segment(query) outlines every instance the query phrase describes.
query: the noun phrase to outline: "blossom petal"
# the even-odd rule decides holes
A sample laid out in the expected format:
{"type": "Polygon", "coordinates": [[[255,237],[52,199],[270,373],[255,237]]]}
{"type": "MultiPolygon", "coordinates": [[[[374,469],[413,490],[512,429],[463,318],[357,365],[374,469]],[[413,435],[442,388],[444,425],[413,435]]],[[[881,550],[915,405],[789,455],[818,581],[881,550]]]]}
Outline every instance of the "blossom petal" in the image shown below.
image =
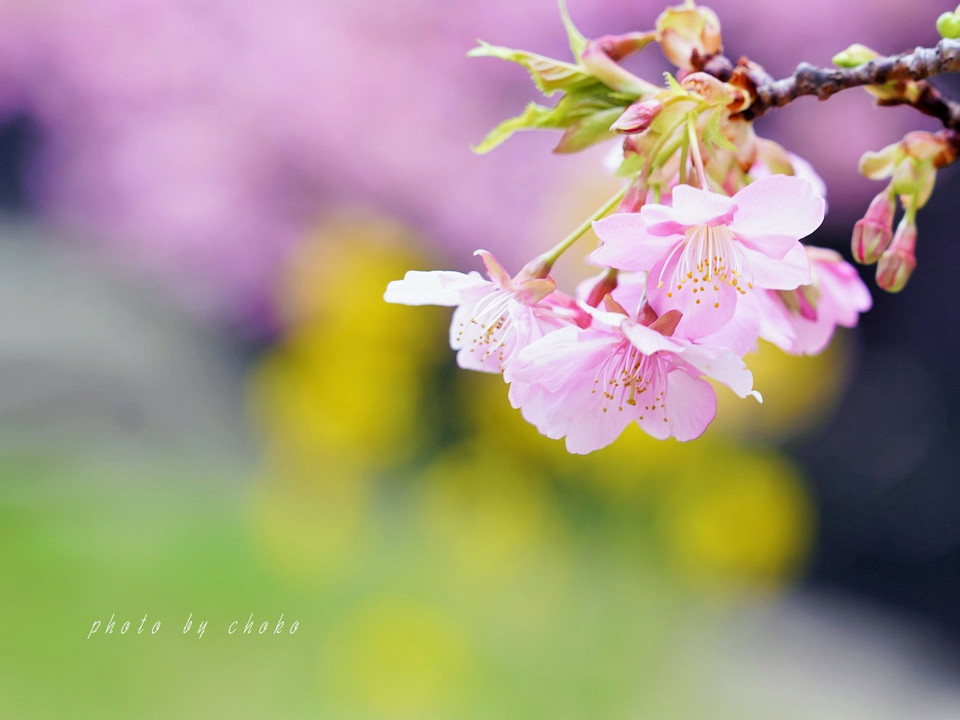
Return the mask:
{"type": "Polygon", "coordinates": [[[760,337],[772,343],[784,351],[791,352],[797,339],[797,330],[794,318],[788,309],[775,291],[762,291],[755,294],[761,309],[760,337]]]}
{"type": "Polygon", "coordinates": [[[699,344],[727,347],[740,356],[754,350],[759,336],[763,316],[758,298],[766,293],[758,293],[748,292],[737,299],[736,308],[733,317],[716,332],[710,335],[697,339],[699,344]]]}
{"type": "Polygon", "coordinates": [[[797,238],[789,235],[761,235],[752,237],[740,236],[738,239],[742,246],[763,254],[772,259],[777,260],[783,259],[788,253],[796,248],[800,243],[797,238]]]}
{"type": "MultiPolygon", "coordinates": [[[[672,206],[669,212],[669,217],[673,222],[686,227],[703,224],[711,225],[723,222],[729,217],[738,214],[736,199],[723,194],[697,188],[687,185],[677,185],[672,191],[672,206]]],[[[654,214],[661,206],[646,206],[639,212],[645,219],[654,220],[654,214]]]]}
{"type": "Polygon", "coordinates": [[[665,264],[660,262],[650,273],[647,284],[647,299],[659,316],[670,310],[679,310],[683,315],[676,332],[684,338],[694,339],[715,333],[731,319],[736,309],[738,291],[726,282],[672,282],[679,259],[676,255],[665,264]]]}
{"type": "Polygon", "coordinates": [[[574,454],[586,454],[605,447],[615,441],[636,417],[633,411],[622,411],[610,410],[606,412],[600,412],[594,397],[581,394],[581,397],[567,399],[569,415],[574,416],[565,433],[567,451],[574,454]]]}
{"type": "Polygon", "coordinates": [[[813,355],[823,351],[832,338],[837,326],[853,327],[858,323],[860,313],[869,309],[873,303],[870,293],[855,269],[834,252],[816,248],[806,248],[812,264],[814,279],[818,292],[816,320],[810,320],[797,316],[791,316],[795,330],[795,339],[788,349],[791,353],[813,355]]]}
{"type": "Polygon", "coordinates": [[[387,302],[411,305],[426,305],[455,306],[462,302],[462,293],[466,290],[491,284],[474,271],[467,274],[451,271],[408,271],[402,280],[392,281],[388,285],[383,299],[387,302]]]}
{"type": "Polygon", "coordinates": [[[819,227],[824,217],[825,205],[823,198],[817,195],[813,186],[808,180],[784,175],[772,175],[755,181],[738,192],[733,198],[739,209],[729,227],[743,237],[782,236],[790,236],[797,239],[807,236],[819,227]]]}
{"type": "Polygon", "coordinates": [[[690,345],[681,355],[682,359],[704,374],[726,385],[740,397],[744,398],[753,393],[753,377],[741,357],[728,348],[717,346],[708,346],[690,345]]]}
{"type": "Polygon", "coordinates": [[[648,433],[659,440],[672,436],[681,441],[688,441],[700,436],[716,415],[717,399],[712,386],[703,379],[688,374],[685,370],[679,368],[668,374],[662,403],[645,410],[636,422],[648,433]]]}
{"type": "Polygon", "coordinates": [[[629,322],[623,324],[622,328],[625,335],[636,348],[646,355],[651,355],[656,352],[663,351],[678,353],[684,349],[685,345],[650,328],[636,323],[629,322]]]}
{"type": "Polygon", "coordinates": [[[544,323],[561,324],[557,319],[548,316],[540,317],[535,309],[517,301],[512,293],[500,289],[491,283],[487,283],[488,291],[466,299],[455,311],[450,330],[450,342],[453,349],[458,350],[457,360],[460,367],[485,372],[506,372],[518,352],[529,343],[541,337],[545,329],[544,323]]]}
{"type": "Polygon", "coordinates": [[[589,256],[592,262],[621,270],[634,271],[647,271],[668,254],[683,238],[674,236],[658,237],[648,233],[644,222],[637,213],[618,213],[593,223],[593,227],[602,244],[589,256]]]}
{"type": "Polygon", "coordinates": [[[474,253],[475,256],[481,257],[491,281],[503,288],[509,287],[511,282],[511,277],[490,252],[482,249],[478,249],[474,253]]]}
{"type": "Polygon", "coordinates": [[[761,288],[781,290],[789,290],[811,283],[810,267],[806,252],[801,244],[797,243],[796,247],[792,250],[781,260],[774,260],[764,254],[745,247],[741,248],[741,254],[746,266],[744,274],[756,288],[761,288]]]}
{"type": "Polygon", "coordinates": [[[579,376],[588,373],[592,377],[596,369],[619,341],[618,335],[594,330],[582,330],[574,326],[568,326],[550,333],[521,349],[511,370],[511,379],[538,385],[550,392],[555,392],[579,376]]]}

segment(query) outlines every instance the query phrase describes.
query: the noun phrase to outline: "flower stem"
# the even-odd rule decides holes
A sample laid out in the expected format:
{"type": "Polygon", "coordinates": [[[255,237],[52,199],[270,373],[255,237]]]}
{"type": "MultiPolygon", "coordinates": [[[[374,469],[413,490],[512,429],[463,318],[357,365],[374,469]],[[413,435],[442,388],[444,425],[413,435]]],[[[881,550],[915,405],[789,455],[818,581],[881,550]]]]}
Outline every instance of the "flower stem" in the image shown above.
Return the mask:
{"type": "Polygon", "coordinates": [[[619,203],[626,193],[628,186],[624,186],[595,212],[553,248],[540,256],[539,261],[545,264],[549,269],[557,259],[591,228],[594,221],[600,219],[610,212],[619,203]]]}
{"type": "Polygon", "coordinates": [[[688,125],[688,132],[690,152],[699,177],[700,185],[701,189],[709,190],[709,186],[703,162],[694,122],[690,121],[688,125]]]}

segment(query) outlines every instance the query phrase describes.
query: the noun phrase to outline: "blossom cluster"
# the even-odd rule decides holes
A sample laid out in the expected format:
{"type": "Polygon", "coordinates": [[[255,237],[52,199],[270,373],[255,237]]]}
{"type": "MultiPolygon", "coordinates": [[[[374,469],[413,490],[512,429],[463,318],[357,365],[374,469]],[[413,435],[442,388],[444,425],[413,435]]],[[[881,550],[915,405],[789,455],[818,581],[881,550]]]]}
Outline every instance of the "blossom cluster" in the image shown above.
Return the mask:
{"type": "Polygon", "coordinates": [[[744,359],[763,339],[792,354],[819,354],[839,326],[852,327],[871,305],[871,296],[856,272],[837,252],[801,243],[821,225],[826,208],[824,184],[807,163],[771,141],[758,137],[741,112],[752,100],[745,87],[696,70],[696,64],[721,50],[719,22],[712,11],[690,4],[664,12],[654,31],[585,40],[564,16],[577,65],[484,44],[473,54],[500,57],[525,65],[544,94],[565,93],[553,109],[536,105],[490,132],[478,151],[490,150],[518,129],[553,128],[565,130],[556,152],[568,152],[618,137],[614,166],[624,181],[621,191],[574,233],[512,275],[486,250],[477,250],[487,272],[412,271],[386,288],[387,302],[455,306],[449,340],[461,368],[503,374],[511,404],[545,436],[564,439],[570,453],[588,453],[610,444],[634,421],[654,438],[686,441],[699,437],[715,417],[717,400],[713,382],[725,385],[741,398],[762,399],[744,359]],[[592,226],[600,242],[589,258],[602,272],[570,293],[560,290],[550,273],[557,259],[592,226]],[[617,61],[655,41],[680,71],[661,88],[630,74],[617,61]]]}
{"type": "Polygon", "coordinates": [[[615,213],[593,224],[602,244],[590,258],[607,269],[596,279],[583,283],[572,297],[560,290],[549,276],[537,277],[536,263],[511,277],[489,252],[478,250],[488,274],[412,271],[388,286],[385,299],[391,302],[456,306],[449,337],[461,368],[501,374],[510,385],[509,399],[545,436],[565,439],[569,452],[587,453],[613,442],[632,421],[656,438],[694,439],[702,434],[716,414],[716,394],[707,377],[727,386],[739,396],[760,398],[743,358],[763,338],[796,355],[823,351],[837,326],[853,326],[872,299],[854,269],[835,252],[800,243],[822,223],[825,202],[807,179],[774,174],[757,180],[731,196],[683,185],[673,187],[669,203],[645,203],[637,213],[615,213]]]}

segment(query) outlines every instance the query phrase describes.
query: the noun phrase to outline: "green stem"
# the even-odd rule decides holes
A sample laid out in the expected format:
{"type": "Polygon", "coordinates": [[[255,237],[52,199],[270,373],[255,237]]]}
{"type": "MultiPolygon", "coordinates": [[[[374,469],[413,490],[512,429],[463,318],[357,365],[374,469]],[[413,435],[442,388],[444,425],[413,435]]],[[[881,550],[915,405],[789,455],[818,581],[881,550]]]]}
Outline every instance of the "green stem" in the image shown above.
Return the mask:
{"type": "Polygon", "coordinates": [[[549,267],[568,249],[591,228],[594,221],[602,218],[615,207],[621,201],[625,194],[628,186],[624,186],[601,207],[559,243],[540,257],[540,261],[544,263],[549,267]]]}
{"type": "Polygon", "coordinates": [[[695,126],[695,124],[692,120],[688,122],[687,128],[691,155],[700,180],[700,186],[702,189],[709,190],[709,185],[705,171],[695,126]]]}

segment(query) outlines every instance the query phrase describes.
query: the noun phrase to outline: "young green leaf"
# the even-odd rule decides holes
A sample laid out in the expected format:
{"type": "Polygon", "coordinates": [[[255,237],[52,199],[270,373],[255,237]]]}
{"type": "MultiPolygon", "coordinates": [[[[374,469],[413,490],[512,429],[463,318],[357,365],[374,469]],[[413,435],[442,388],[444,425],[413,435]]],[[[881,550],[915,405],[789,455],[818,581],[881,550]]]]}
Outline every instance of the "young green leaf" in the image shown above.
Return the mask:
{"type": "Polygon", "coordinates": [[[468,57],[495,57],[519,64],[526,68],[537,87],[543,94],[549,96],[560,90],[572,90],[598,83],[591,75],[578,66],[546,57],[538,54],[492,45],[478,39],[479,46],[468,51],[468,57]]]}

